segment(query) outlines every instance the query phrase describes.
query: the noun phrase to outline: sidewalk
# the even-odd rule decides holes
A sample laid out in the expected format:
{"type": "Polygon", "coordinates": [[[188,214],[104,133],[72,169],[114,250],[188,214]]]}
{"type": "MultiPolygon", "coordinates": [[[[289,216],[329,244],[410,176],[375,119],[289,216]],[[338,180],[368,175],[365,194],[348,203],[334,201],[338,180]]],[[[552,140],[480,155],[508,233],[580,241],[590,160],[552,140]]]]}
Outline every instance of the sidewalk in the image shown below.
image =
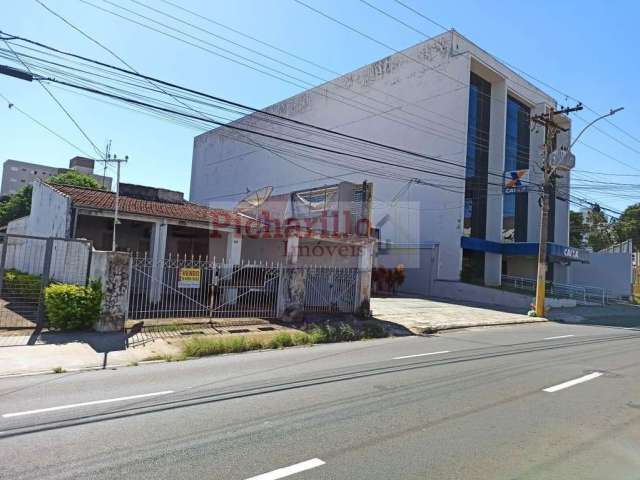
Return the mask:
{"type": "Polygon", "coordinates": [[[539,322],[548,321],[543,318],[530,317],[523,313],[515,311],[507,311],[498,307],[475,304],[455,303],[451,300],[438,300],[422,298],[394,297],[387,298],[371,298],[371,306],[375,319],[396,323],[416,334],[432,333],[441,330],[474,327],[539,322]]]}
{"type": "Polygon", "coordinates": [[[156,328],[152,327],[134,335],[122,333],[73,332],[67,333],[28,330],[2,331],[0,335],[0,377],[24,374],[50,373],[57,369],[70,371],[93,368],[98,369],[132,365],[145,361],[162,359],[180,354],[182,341],[192,335],[212,335],[217,336],[243,334],[257,334],[287,329],[282,326],[263,321],[258,325],[238,325],[238,321],[227,327],[213,327],[207,324],[193,325],[183,328],[156,328]]]}

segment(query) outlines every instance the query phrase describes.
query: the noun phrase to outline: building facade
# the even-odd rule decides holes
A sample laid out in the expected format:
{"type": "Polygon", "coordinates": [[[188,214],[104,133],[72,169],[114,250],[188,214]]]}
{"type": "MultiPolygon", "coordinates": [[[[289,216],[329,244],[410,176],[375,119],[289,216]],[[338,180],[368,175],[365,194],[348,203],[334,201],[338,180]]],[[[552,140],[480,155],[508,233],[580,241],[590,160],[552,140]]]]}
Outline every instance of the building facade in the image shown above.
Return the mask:
{"type": "Polygon", "coordinates": [[[9,159],[5,161],[3,166],[2,181],[0,188],[0,196],[11,195],[38,179],[46,181],[49,177],[72,170],[94,177],[98,183],[107,190],[111,190],[112,181],[111,177],[98,175],[94,173],[95,160],[77,156],[69,160],[69,168],[62,168],[45,165],[14,160],[9,159]]]}
{"type": "MultiPolygon", "coordinates": [[[[543,127],[531,128],[529,117],[556,107],[555,100],[504,64],[453,30],[266,108],[266,112],[352,136],[338,137],[297,124],[293,125],[257,112],[232,123],[243,131],[221,127],[194,138],[190,200],[220,207],[235,201],[247,191],[271,185],[276,193],[293,185],[320,186],[340,178],[356,183],[366,181],[373,182],[373,223],[385,252],[395,249],[394,260],[416,270],[412,278],[434,278],[499,286],[504,275],[535,278],[540,216],[541,153],[545,134],[543,127]],[[355,141],[353,136],[411,152],[406,154],[355,141]],[[292,138],[299,144],[293,146],[274,137],[292,138]],[[324,150],[305,148],[300,143],[323,146],[324,150]]],[[[549,279],[565,283],[569,263],[580,256],[568,251],[570,172],[564,172],[556,181],[549,221],[550,262],[549,279]]],[[[570,145],[571,125],[568,117],[555,117],[565,130],[556,137],[556,147],[570,145]]]]}

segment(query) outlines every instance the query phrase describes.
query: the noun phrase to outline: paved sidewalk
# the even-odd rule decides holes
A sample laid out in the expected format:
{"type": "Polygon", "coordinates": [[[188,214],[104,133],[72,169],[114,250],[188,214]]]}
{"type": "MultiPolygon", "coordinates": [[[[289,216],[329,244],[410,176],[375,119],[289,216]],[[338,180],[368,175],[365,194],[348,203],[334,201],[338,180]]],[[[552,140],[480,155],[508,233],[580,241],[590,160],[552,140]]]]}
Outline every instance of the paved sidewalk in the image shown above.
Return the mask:
{"type": "Polygon", "coordinates": [[[497,307],[474,304],[453,303],[453,301],[421,298],[394,297],[392,298],[371,298],[371,306],[374,317],[380,320],[396,323],[416,334],[430,333],[440,330],[459,328],[539,322],[543,322],[547,319],[530,317],[525,314],[514,311],[497,310],[497,307]]]}

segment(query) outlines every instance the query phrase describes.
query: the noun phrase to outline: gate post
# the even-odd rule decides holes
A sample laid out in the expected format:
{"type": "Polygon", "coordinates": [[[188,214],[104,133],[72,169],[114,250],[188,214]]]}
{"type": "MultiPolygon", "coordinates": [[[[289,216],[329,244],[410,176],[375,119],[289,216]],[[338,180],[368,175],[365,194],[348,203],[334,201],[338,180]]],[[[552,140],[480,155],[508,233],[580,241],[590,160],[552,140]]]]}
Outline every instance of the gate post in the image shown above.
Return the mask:
{"type": "Polygon", "coordinates": [[[370,306],[371,284],[371,279],[373,263],[373,241],[369,240],[366,244],[361,245],[358,260],[358,267],[356,287],[356,310],[361,316],[368,317],[371,315],[370,306]]]}
{"type": "Polygon", "coordinates": [[[50,277],[50,272],[53,248],[53,238],[47,238],[46,240],[45,251],[41,281],[41,285],[40,298],[38,306],[38,325],[43,326],[45,322],[44,293],[44,289],[46,289],[48,285],[50,277]]]}
{"type": "Polygon", "coordinates": [[[2,252],[0,258],[0,293],[2,292],[4,281],[4,274],[6,262],[7,249],[8,245],[9,236],[5,234],[0,237],[4,239],[2,246],[2,252]]]}
{"type": "Polygon", "coordinates": [[[109,252],[95,251],[92,257],[91,274],[92,279],[101,281],[103,297],[101,307],[100,316],[94,327],[96,331],[105,332],[123,331],[128,313],[130,277],[130,254],[126,252],[109,252]]]}

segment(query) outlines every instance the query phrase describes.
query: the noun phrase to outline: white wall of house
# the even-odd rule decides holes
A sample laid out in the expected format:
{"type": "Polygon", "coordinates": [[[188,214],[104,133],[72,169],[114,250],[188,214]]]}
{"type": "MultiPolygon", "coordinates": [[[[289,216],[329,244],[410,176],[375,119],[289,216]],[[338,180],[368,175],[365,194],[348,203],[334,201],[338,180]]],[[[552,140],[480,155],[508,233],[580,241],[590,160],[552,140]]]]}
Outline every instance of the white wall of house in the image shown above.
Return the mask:
{"type": "MultiPolygon", "coordinates": [[[[554,105],[554,100],[456,32],[447,32],[437,37],[271,106],[268,111],[322,127],[443,159],[456,165],[447,165],[423,159],[361,146],[355,147],[346,140],[329,141],[273,124],[254,114],[237,121],[235,125],[253,129],[268,129],[270,134],[296,135],[300,141],[314,140],[337,150],[356,150],[360,153],[428,171],[463,177],[465,173],[470,70],[478,72],[495,85],[490,166],[493,171],[502,171],[504,164],[504,144],[505,100],[508,92],[533,107],[538,104],[554,105]]],[[[267,185],[276,186],[274,193],[328,184],[342,179],[357,183],[367,180],[374,183],[374,225],[388,213],[388,209],[404,208],[408,215],[396,215],[381,230],[381,240],[396,239],[398,230],[408,232],[402,240],[406,243],[435,242],[440,244],[438,274],[441,279],[458,280],[461,266],[461,248],[464,190],[464,180],[374,163],[333,153],[318,152],[253,135],[220,128],[196,137],[194,143],[190,197],[192,201],[225,207],[231,206],[247,191],[267,185]],[[407,188],[409,178],[419,178],[407,188]],[[385,209],[380,203],[395,204],[385,209]],[[277,152],[267,150],[277,146],[277,152]]],[[[496,236],[502,221],[502,202],[500,195],[489,203],[487,223],[490,240],[496,236]]],[[[568,206],[559,204],[556,216],[556,241],[563,244],[568,237],[568,206]]],[[[528,239],[537,242],[538,201],[530,198],[528,239]]],[[[533,134],[530,151],[536,162],[543,136],[533,134]]],[[[500,257],[489,259],[494,277],[500,273],[500,257]]],[[[500,183],[501,177],[490,176],[491,182],[500,183]]]]}

